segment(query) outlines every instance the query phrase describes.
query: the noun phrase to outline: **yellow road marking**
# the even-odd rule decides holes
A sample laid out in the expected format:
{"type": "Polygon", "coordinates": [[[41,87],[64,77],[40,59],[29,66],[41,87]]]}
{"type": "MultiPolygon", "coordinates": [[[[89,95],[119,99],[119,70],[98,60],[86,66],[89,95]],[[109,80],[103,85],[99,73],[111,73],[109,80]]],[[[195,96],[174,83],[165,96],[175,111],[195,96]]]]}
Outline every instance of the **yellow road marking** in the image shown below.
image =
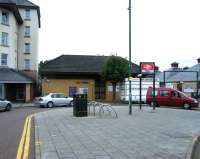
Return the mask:
{"type": "Polygon", "coordinates": [[[22,134],[22,135],[18,148],[16,159],[22,159],[22,155],[23,155],[23,159],[28,159],[29,151],[30,142],[31,126],[31,120],[33,115],[28,115],[30,116],[27,116],[25,121],[24,128],[22,134]]]}
{"type": "Polygon", "coordinates": [[[32,116],[30,116],[29,119],[27,130],[26,137],[26,139],[24,148],[24,152],[23,159],[28,159],[29,152],[30,142],[30,136],[31,122],[32,116]]]}
{"type": "Polygon", "coordinates": [[[22,135],[18,148],[17,155],[16,159],[21,159],[22,153],[23,153],[23,149],[25,138],[27,128],[28,120],[30,118],[27,117],[25,121],[24,127],[22,135]]]}

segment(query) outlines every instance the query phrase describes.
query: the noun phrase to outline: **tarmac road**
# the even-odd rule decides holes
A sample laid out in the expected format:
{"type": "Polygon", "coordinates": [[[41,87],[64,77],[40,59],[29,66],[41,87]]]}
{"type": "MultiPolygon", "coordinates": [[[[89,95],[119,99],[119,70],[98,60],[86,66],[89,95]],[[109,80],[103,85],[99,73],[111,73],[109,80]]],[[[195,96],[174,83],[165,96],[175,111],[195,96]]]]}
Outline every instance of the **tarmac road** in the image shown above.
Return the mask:
{"type": "MultiPolygon", "coordinates": [[[[11,111],[7,112],[0,112],[0,159],[15,159],[16,157],[19,144],[21,138],[25,120],[27,116],[34,113],[44,111],[49,109],[36,108],[30,107],[25,107],[23,108],[13,108],[11,111]]],[[[32,120],[31,129],[31,137],[30,146],[29,159],[34,159],[35,157],[35,153],[34,129],[34,120],[32,120]]]]}

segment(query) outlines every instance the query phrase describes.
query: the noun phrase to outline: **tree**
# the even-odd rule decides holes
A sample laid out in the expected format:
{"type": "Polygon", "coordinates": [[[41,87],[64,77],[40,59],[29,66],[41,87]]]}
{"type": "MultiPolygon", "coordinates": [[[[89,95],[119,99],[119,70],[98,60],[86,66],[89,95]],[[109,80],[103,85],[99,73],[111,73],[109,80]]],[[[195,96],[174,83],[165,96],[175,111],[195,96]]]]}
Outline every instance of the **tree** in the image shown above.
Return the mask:
{"type": "Polygon", "coordinates": [[[38,65],[38,71],[40,77],[41,75],[41,69],[44,65],[45,64],[48,62],[47,60],[45,61],[40,61],[38,65]]]}
{"type": "Polygon", "coordinates": [[[112,83],[113,87],[113,100],[117,99],[116,98],[116,85],[117,83],[123,81],[127,76],[128,78],[128,72],[129,64],[127,60],[121,57],[113,55],[112,55],[108,57],[103,66],[102,71],[102,76],[105,81],[110,81],[112,83]]]}
{"type": "Polygon", "coordinates": [[[38,65],[38,68],[39,80],[37,87],[38,87],[37,90],[37,95],[40,96],[42,95],[42,84],[41,71],[42,67],[49,61],[40,61],[38,65]]]}

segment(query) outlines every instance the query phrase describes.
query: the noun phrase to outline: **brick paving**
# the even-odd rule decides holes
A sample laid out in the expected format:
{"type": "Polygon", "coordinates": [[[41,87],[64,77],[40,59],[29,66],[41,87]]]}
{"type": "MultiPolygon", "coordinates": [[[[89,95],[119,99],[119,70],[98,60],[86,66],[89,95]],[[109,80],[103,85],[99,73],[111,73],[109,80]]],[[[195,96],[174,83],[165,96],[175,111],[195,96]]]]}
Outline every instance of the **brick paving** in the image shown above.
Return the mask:
{"type": "Polygon", "coordinates": [[[36,148],[36,159],[182,159],[186,157],[189,148],[194,137],[200,135],[200,111],[186,110],[178,109],[158,108],[154,113],[151,108],[144,108],[140,110],[137,108],[133,108],[133,114],[128,116],[128,106],[118,106],[114,107],[118,113],[119,118],[104,116],[100,118],[99,116],[78,117],[73,117],[73,112],[72,108],[67,108],[53,109],[49,111],[39,113],[35,116],[36,148]]]}

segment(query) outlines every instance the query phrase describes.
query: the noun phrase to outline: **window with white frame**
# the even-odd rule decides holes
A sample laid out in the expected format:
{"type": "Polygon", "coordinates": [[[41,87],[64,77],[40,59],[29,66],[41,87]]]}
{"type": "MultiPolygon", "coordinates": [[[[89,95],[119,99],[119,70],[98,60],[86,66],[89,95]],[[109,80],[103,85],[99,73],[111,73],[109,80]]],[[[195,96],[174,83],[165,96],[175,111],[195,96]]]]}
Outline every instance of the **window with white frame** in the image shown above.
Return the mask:
{"type": "Polygon", "coordinates": [[[25,29],[25,37],[30,37],[30,26],[26,26],[25,29]]]}
{"type": "Polygon", "coordinates": [[[31,14],[30,9],[26,9],[25,12],[25,18],[26,20],[30,20],[31,19],[31,15],[30,12],[31,14]]]}
{"type": "Polygon", "coordinates": [[[25,70],[30,70],[30,59],[25,59],[25,70]]]}
{"type": "Polygon", "coordinates": [[[25,43],[25,53],[29,54],[30,52],[30,43],[25,43]]]}
{"type": "Polygon", "coordinates": [[[1,40],[1,44],[5,46],[8,46],[8,33],[2,32],[1,40]]]}
{"type": "Polygon", "coordinates": [[[8,54],[2,53],[1,56],[1,65],[3,66],[7,66],[8,60],[8,54]]]}
{"type": "Polygon", "coordinates": [[[2,24],[7,25],[9,25],[9,14],[6,12],[2,12],[2,24]]]}

